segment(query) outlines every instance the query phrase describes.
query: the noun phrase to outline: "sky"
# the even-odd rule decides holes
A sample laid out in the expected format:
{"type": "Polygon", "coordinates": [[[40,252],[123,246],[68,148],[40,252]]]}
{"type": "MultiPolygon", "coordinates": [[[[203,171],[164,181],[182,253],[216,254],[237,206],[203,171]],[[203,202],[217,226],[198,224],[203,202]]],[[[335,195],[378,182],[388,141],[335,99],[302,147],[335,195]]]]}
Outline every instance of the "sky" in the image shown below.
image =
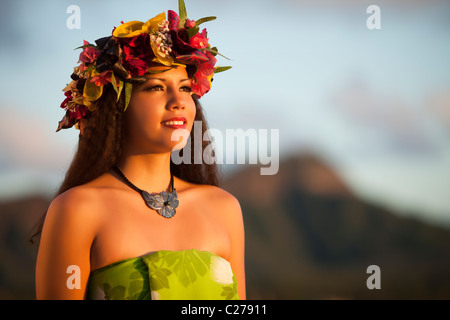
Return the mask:
{"type": "MultiPolygon", "coordinates": [[[[219,58],[219,65],[231,65],[233,69],[215,76],[212,90],[201,99],[210,127],[224,131],[228,129],[279,129],[279,154],[284,157],[302,150],[316,153],[334,168],[355,193],[368,200],[433,223],[450,225],[450,62],[450,1],[391,1],[321,0],[315,1],[275,0],[220,1],[186,0],[188,18],[193,19],[214,15],[219,19],[203,24],[207,29],[210,43],[231,60],[219,58]],[[375,3],[380,9],[380,29],[369,29],[366,23],[371,15],[366,9],[375,3]]],[[[110,33],[122,21],[140,20],[144,22],[163,11],[177,10],[177,0],[133,1],[51,1],[1,0],[0,27],[3,31],[0,52],[0,65],[2,72],[0,91],[0,198],[6,199],[37,192],[50,195],[61,181],[76,147],[79,132],[74,129],[55,132],[58,122],[65,113],[58,107],[64,98],[62,90],[70,80],[70,74],[77,63],[80,50],[73,50],[85,40],[91,42],[110,33]],[[80,7],[80,29],[69,29],[67,8],[72,5],[80,7]]]]}

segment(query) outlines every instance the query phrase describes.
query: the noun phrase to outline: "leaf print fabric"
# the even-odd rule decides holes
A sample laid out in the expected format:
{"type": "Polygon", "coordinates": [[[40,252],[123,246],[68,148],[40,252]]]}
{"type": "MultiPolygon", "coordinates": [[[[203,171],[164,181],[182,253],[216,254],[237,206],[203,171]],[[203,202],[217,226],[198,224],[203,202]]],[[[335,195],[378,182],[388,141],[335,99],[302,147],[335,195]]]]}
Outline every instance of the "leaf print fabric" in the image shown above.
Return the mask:
{"type": "Polygon", "coordinates": [[[211,257],[210,272],[211,278],[219,284],[228,285],[232,284],[234,281],[230,263],[226,260],[221,257],[215,256],[211,257]]]}
{"type": "Polygon", "coordinates": [[[232,299],[238,299],[237,286],[235,277],[228,261],[210,252],[191,249],[190,250],[170,251],[166,250],[158,251],[142,257],[127,259],[104,267],[91,273],[88,286],[88,299],[101,299],[114,300],[118,299],[141,300],[164,300],[171,299],[182,300],[209,299],[213,300],[232,299]]]}

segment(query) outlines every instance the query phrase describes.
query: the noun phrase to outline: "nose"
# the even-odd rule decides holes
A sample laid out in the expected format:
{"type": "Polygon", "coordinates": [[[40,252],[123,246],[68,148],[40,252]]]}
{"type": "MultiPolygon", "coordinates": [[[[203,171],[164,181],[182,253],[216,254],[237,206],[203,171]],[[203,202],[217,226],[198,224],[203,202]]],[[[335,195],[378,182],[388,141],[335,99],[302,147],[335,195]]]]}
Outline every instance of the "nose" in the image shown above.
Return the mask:
{"type": "Polygon", "coordinates": [[[179,92],[173,92],[171,95],[170,99],[168,101],[167,105],[167,109],[171,111],[182,110],[186,109],[185,108],[185,99],[181,93],[179,92]]]}

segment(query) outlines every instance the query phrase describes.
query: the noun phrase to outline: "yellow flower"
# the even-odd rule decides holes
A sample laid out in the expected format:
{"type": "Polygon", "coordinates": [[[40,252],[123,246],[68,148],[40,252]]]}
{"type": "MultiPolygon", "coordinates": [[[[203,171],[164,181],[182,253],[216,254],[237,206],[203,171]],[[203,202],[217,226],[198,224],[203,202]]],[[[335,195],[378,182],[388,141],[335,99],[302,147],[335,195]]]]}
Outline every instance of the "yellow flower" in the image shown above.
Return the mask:
{"type": "Polygon", "coordinates": [[[94,111],[95,110],[95,106],[88,100],[82,96],[78,96],[73,98],[73,102],[80,105],[84,105],[88,107],[90,111],[94,111]]]}
{"type": "Polygon", "coordinates": [[[103,92],[103,85],[99,86],[96,85],[95,82],[91,82],[92,78],[99,75],[99,73],[94,70],[87,75],[87,78],[84,86],[83,93],[82,97],[79,98],[79,102],[75,101],[77,99],[74,99],[74,101],[80,104],[82,104],[88,107],[90,111],[93,111],[94,107],[91,102],[95,101],[100,98],[103,92]]]}
{"type": "Polygon", "coordinates": [[[88,107],[90,111],[94,111],[94,105],[90,102],[97,100],[92,100],[98,93],[93,94],[93,91],[90,87],[88,92],[85,97],[84,93],[83,91],[83,95],[79,94],[77,89],[76,87],[77,81],[72,80],[62,91],[64,92],[68,91],[72,91],[73,97],[73,102],[80,105],[84,105],[88,107]]]}
{"type": "Polygon", "coordinates": [[[150,44],[152,49],[155,56],[155,57],[153,60],[154,62],[159,63],[166,66],[170,66],[172,65],[174,60],[172,56],[169,54],[165,54],[158,50],[157,45],[155,41],[150,40],[150,44]]]}
{"type": "Polygon", "coordinates": [[[164,12],[162,13],[149,20],[145,23],[138,21],[132,21],[122,24],[116,28],[113,32],[113,36],[117,38],[124,38],[133,37],[143,33],[151,34],[152,30],[156,29],[161,21],[165,20],[166,16],[164,12]]]}

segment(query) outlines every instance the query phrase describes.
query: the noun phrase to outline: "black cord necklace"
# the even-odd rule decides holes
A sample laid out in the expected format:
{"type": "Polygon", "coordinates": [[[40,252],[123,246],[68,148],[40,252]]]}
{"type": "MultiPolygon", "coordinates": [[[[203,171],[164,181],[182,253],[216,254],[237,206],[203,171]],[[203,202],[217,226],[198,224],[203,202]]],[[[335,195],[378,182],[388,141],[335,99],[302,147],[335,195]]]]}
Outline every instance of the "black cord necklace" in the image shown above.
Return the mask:
{"type": "Polygon", "coordinates": [[[166,191],[163,191],[159,193],[151,193],[151,194],[146,191],[139,188],[129,181],[120,169],[116,166],[112,167],[122,178],[127,185],[136,191],[141,194],[141,195],[148,207],[155,210],[162,216],[166,218],[172,218],[176,213],[176,208],[178,207],[179,203],[176,190],[174,187],[174,181],[172,173],[170,182],[171,190],[170,192],[166,191]]]}

